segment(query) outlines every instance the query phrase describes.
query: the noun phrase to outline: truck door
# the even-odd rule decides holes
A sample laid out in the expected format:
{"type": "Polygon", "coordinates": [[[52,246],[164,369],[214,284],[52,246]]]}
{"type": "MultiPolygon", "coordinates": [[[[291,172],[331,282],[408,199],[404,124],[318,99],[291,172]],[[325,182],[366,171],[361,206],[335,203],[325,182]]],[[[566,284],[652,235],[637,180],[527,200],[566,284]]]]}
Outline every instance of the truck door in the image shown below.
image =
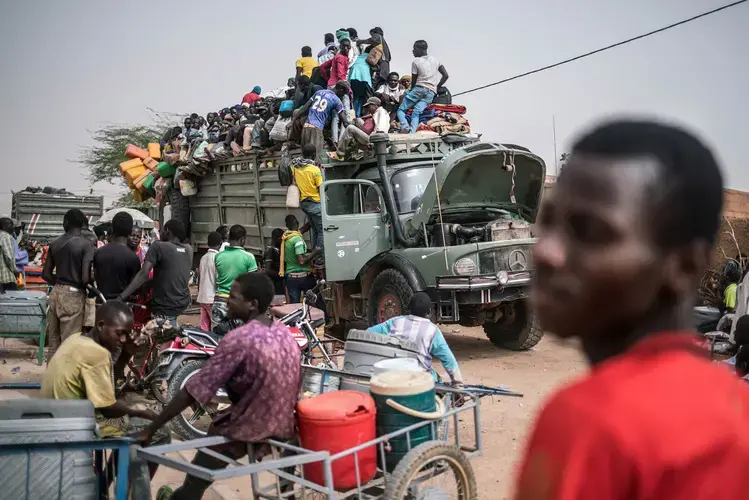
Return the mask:
{"type": "Polygon", "coordinates": [[[380,190],[376,184],[367,180],[334,180],[324,182],[321,187],[321,203],[325,261],[326,265],[326,279],[330,281],[343,281],[354,280],[364,265],[372,258],[390,248],[389,234],[385,218],[385,207],[380,190]]]}

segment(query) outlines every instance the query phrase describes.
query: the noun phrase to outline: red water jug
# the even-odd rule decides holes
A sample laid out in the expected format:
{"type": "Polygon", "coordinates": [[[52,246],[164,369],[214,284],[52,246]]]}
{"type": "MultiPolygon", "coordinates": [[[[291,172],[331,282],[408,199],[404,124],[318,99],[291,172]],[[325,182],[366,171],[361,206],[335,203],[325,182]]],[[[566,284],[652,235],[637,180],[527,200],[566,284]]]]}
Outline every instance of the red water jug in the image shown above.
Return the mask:
{"type": "MultiPolygon", "coordinates": [[[[297,406],[300,442],[303,448],[313,451],[327,451],[332,455],[352,448],[375,439],[376,434],[375,425],[376,410],[374,401],[370,395],[356,391],[334,391],[300,401],[297,406]]],[[[332,469],[335,489],[341,491],[349,490],[357,486],[357,482],[354,454],[332,462],[332,469]]],[[[376,446],[372,446],[358,452],[359,484],[364,484],[372,480],[376,472],[376,446]]],[[[322,462],[304,465],[305,478],[319,485],[326,485],[322,462]]]]}

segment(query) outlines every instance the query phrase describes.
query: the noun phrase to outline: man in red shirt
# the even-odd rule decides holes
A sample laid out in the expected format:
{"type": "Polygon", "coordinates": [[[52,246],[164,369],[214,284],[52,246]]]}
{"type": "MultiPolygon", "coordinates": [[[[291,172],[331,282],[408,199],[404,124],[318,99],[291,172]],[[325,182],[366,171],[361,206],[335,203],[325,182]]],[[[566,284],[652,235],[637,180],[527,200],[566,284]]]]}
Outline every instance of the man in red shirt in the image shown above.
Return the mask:
{"type": "Polygon", "coordinates": [[[553,396],[542,411],[532,435],[517,486],[516,500],[736,500],[749,498],[743,476],[749,469],[749,388],[729,370],[711,363],[695,344],[690,314],[699,282],[710,259],[720,220],[723,184],[720,172],[712,153],[693,136],[675,127],[648,122],[621,121],[604,124],[581,138],[542,207],[537,224],[539,237],[534,249],[533,306],[543,327],[563,338],[578,338],[593,369],[589,374],[553,396]]]}
{"type": "Polygon", "coordinates": [[[243,96],[241,103],[243,104],[247,104],[251,105],[256,101],[260,99],[261,87],[256,85],[252,90],[243,96]]]}

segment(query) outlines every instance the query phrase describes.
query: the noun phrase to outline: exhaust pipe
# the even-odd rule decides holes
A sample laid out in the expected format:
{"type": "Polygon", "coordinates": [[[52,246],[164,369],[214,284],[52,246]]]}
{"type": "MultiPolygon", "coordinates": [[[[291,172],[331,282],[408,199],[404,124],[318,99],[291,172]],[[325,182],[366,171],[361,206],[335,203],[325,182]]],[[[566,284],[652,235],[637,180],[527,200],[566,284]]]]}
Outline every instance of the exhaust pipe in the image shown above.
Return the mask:
{"type": "Polygon", "coordinates": [[[396,241],[401,245],[407,248],[419,246],[420,238],[418,235],[414,237],[407,236],[403,227],[395,204],[393,191],[386,170],[389,138],[387,134],[375,134],[370,137],[370,141],[374,146],[374,150],[376,158],[378,171],[381,179],[385,197],[385,201],[388,211],[391,216],[393,231],[396,241]]]}

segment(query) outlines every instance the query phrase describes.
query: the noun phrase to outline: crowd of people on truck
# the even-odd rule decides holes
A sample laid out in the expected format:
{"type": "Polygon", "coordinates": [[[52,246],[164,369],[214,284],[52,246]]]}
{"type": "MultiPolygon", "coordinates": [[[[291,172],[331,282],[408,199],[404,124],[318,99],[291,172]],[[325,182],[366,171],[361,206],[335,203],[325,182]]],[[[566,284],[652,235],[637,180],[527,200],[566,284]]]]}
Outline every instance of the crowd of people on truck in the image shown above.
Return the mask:
{"type": "Polygon", "coordinates": [[[286,144],[290,147],[312,145],[316,148],[318,161],[324,154],[336,159],[357,159],[369,144],[369,137],[375,133],[399,133],[412,134],[421,129],[441,131],[440,127],[430,128],[428,119],[461,126],[453,132],[469,132],[468,123],[461,115],[466,111],[463,107],[447,108],[425,115],[425,111],[432,103],[448,105],[452,103],[449,92],[444,86],[449,77],[444,65],[435,57],[429,54],[427,41],[417,40],[414,44],[410,74],[402,76],[391,70],[392,55],[382,28],[376,27],[370,30],[368,38],[360,38],[355,28],[341,29],[324,36],[325,47],[314,56],[311,46],[304,46],[295,62],[295,76],[289,79],[286,86],[265,93],[257,85],[243,96],[240,103],[225,107],[204,117],[194,113],[184,119],[183,126],[170,128],[161,139],[164,152],[186,150],[189,159],[206,162],[229,155],[238,155],[252,150],[273,151],[286,144]]]}

